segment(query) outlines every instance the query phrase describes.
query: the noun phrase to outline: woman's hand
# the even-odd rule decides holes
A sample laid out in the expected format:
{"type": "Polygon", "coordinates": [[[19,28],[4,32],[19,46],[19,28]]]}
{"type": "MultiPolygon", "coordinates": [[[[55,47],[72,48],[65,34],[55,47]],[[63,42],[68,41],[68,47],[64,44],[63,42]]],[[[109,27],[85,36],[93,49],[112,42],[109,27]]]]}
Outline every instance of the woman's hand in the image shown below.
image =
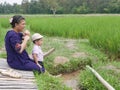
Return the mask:
{"type": "Polygon", "coordinates": [[[28,41],[30,38],[30,36],[26,35],[22,38],[24,38],[24,40],[28,41]]]}
{"type": "Polygon", "coordinates": [[[27,43],[30,38],[30,36],[26,35],[23,37],[24,39],[21,45],[20,53],[22,53],[26,47],[27,45],[27,43]]]}
{"type": "Polygon", "coordinates": [[[26,35],[30,36],[30,31],[29,30],[25,30],[24,33],[25,37],[26,35]]]}

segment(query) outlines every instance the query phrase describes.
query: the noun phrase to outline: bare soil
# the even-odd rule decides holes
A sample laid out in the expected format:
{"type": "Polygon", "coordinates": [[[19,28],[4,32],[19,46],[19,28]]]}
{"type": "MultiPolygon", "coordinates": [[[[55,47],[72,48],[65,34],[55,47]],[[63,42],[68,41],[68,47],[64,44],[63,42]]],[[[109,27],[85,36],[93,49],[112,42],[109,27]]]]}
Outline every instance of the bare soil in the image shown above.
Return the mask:
{"type": "Polygon", "coordinates": [[[78,79],[80,72],[81,71],[75,71],[75,72],[64,74],[62,75],[63,83],[67,86],[71,88],[73,89],[71,90],[80,90],[78,86],[78,79]]]}
{"type": "Polygon", "coordinates": [[[56,58],[55,56],[54,62],[54,66],[56,66],[60,64],[62,64],[62,65],[66,63],[67,62],[69,62],[69,59],[67,57],[61,56],[57,56],[56,58]]]}
{"type": "Polygon", "coordinates": [[[89,56],[84,52],[75,52],[72,56],[72,57],[77,58],[85,58],[89,56]]]}
{"type": "Polygon", "coordinates": [[[116,73],[120,73],[120,68],[118,68],[113,65],[106,65],[108,66],[101,67],[101,68],[109,70],[112,70],[116,72],[116,73]]]}

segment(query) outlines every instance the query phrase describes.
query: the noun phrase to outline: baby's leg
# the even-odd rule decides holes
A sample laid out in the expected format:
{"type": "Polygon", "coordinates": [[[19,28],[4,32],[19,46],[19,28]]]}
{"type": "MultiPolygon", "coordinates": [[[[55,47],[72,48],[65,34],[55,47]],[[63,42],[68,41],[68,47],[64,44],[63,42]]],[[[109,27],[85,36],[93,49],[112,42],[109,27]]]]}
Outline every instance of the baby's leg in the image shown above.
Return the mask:
{"type": "Polygon", "coordinates": [[[40,61],[37,62],[42,66],[41,71],[43,73],[45,73],[45,70],[44,63],[40,61]]]}

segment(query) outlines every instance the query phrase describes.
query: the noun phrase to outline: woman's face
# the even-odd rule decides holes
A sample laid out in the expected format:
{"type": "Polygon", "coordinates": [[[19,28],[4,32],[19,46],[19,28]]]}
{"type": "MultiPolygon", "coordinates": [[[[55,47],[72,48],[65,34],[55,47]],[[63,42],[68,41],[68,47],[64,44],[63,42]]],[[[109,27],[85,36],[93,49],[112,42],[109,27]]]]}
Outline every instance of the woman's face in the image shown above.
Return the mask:
{"type": "Polygon", "coordinates": [[[18,32],[22,32],[24,29],[26,25],[26,24],[25,20],[21,20],[18,24],[15,25],[15,27],[18,32]]]}

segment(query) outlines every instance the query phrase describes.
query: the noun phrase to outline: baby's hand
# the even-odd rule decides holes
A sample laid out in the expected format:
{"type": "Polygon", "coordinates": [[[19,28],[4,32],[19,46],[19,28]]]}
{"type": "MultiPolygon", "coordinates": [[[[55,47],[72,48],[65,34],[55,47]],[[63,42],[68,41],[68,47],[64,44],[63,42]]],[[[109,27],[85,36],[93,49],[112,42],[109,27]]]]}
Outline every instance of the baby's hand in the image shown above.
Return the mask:
{"type": "Polygon", "coordinates": [[[30,31],[29,30],[25,30],[24,33],[24,35],[26,35],[30,36],[30,31]]]}
{"type": "Polygon", "coordinates": [[[38,62],[37,64],[41,69],[42,67],[38,62]]]}

